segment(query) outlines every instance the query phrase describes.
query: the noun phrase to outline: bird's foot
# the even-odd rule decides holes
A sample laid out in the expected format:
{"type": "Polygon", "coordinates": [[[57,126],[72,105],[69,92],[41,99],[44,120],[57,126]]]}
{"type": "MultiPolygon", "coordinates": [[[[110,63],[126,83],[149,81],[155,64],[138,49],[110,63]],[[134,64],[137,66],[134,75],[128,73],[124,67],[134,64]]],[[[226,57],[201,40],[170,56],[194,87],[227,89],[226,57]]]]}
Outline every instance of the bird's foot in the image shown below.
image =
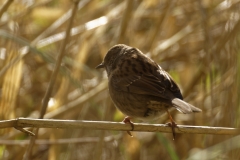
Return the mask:
{"type": "Polygon", "coordinates": [[[176,128],[178,128],[177,124],[173,119],[168,110],[166,110],[168,114],[170,120],[171,121],[165,124],[172,128],[173,139],[174,141],[176,136],[175,129],[176,128]]]}
{"type": "MultiPolygon", "coordinates": [[[[122,122],[126,123],[124,124],[129,123],[130,124],[132,128],[131,131],[135,130],[134,129],[134,125],[133,122],[130,121],[130,117],[128,115],[127,118],[126,116],[122,122]]],[[[127,131],[128,134],[132,137],[133,137],[130,131],[127,131]]]]}
{"type": "Polygon", "coordinates": [[[176,135],[175,130],[175,128],[178,128],[177,123],[174,121],[172,121],[165,124],[168,125],[170,128],[171,126],[173,136],[173,140],[175,140],[176,135]]]}

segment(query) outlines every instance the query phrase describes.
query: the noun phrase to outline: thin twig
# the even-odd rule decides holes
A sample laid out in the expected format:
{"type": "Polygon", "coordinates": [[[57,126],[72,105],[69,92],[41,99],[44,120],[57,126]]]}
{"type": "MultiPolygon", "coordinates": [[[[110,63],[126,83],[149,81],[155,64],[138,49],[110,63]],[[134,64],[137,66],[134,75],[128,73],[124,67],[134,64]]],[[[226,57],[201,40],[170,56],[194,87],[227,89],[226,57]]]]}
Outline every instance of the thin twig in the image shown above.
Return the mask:
{"type": "MultiPolygon", "coordinates": [[[[70,17],[72,9],[69,10],[69,11],[57,20],[49,27],[47,28],[45,32],[43,32],[30,43],[30,41],[28,45],[28,41],[25,41],[25,45],[27,46],[22,47],[19,51],[19,55],[17,56],[13,59],[0,70],[0,76],[3,76],[8,69],[15,64],[28,55],[30,48],[28,47],[32,47],[32,49],[36,50],[36,48],[40,48],[50,44],[46,44],[43,46],[39,45],[42,40],[40,39],[42,38],[54,31],[61,25],[70,17]],[[29,46],[30,45],[32,46],[29,46]]],[[[24,41],[24,39],[19,38],[21,37],[16,37],[16,35],[14,35],[5,31],[6,30],[1,30],[0,36],[4,36],[6,38],[17,41],[24,41]]],[[[31,6],[28,10],[31,10],[36,7],[41,6],[47,3],[51,2],[51,0],[49,0],[42,3],[31,6]]],[[[78,9],[80,9],[86,5],[89,1],[90,0],[84,0],[86,1],[81,1],[81,3],[79,5],[78,9]]],[[[63,35],[61,39],[58,40],[60,40],[64,39],[66,32],[62,32],[61,34],[63,35]]],[[[74,30],[76,30],[76,27],[71,29],[72,30],[71,32],[74,30]]],[[[56,41],[52,41],[53,44],[56,41]]],[[[0,23],[0,28],[1,26],[1,21],[0,23]]],[[[71,33],[71,36],[73,36],[73,34],[71,33]]],[[[53,39],[52,37],[49,38],[53,39]]],[[[25,10],[24,13],[26,12],[25,10]]],[[[84,28],[83,26],[82,28],[84,28]]],[[[59,33],[58,35],[60,35],[59,33]]],[[[56,38],[56,35],[55,36],[56,38]]]]}
{"type": "Polygon", "coordinates": [[[13,1],[14,0],[7,0],[2,6],[0,9],[0,20],[3,14],[9,7],[13,1]]]}
{"type": "MultiPolygon", "coordinates": [[[[79,1],[74,1],[74,4],[71,17],[70,18],[68,26],[66,30],[66,36],[61,47],[59,55],[58,55],[56,63],[52,74],[51,77],[48,87],[44,96],[41,110],[39,119],[40,118],[41,120],[44,116],[46,112],[47,106],[52,92],[56,79],[57,76],[59,71],[62,60],[63,57],[65,52],[65,48],[68,42],[70,36],[70,32],[72,27],[74,17],[77,10],[79,1]]],[[[30,141],[30,143],[27,150],[26,151],[25,156],[24,154],[24,159],[26,160],[30,159],[34,144],[38,134],[38,130],[37,128],[35,132],[36,136],[32,137],[30,141]]]]}
{"type": "Polygon", "coordinates": [[[149,45],[147,49],[148,50],[152,51],[154,47],[156,44],[156,39],[159,34],[159,33],[162,29],[164,23],[166,23],[167,18],[170,14],[171,10],[175,4],[176,1],[174,0],[170,0],[172,1],[166,1],[167,5],[166,3],[166,7],[165,11],[161,17],[158,17],[160,18],[156,20],[156,24],[155,28],[151,33],[149,37],[150,37],[148,41],[150,42],[148,43],[149,45]]]}
{"type": "Polygon", "coordinates": [[[0,121],[0,130],[2,128],[6,128],[18,126],[15,124],[17,123],[17,119],[13,119],[11,120],[6,120],[0,121]]]}
{"type": "Polygon", "coordinates": [[[49,119],[54,118],[59,118],[65,114],[67,114],[72,111],[77,109],[81,105],[85,103],[91,98],[95,96],[104,90],[106,90],[107,86],[107,81],[103,81],[94,88],[83,94],[76,99],[68,103],[61,106],[55,110],[50,112],[45,115],[45,118],[49,119]]]}
{"type": "MultiPolygon", "coordinates": [[[[23,16],[27,15],[36,8],[42,6],[43,6],[51,2],[53,0],[45,0],[47,1],[42,1],[39,3],[33,3],[33,5],[31,5],[24,9],[19,13],[16,13],[18,14],[12,16],[5,20],[0,22],[0,28],[3,28],[3,26],[9,24],[9,22],[14,21],[16,21],[22,19],[23,16]]],[[[13,0],[8,0],[11,1],[15,1],[13,0]]]]}
{"type": "Polygon", "coordinates": [[[46,112],[47,106],[53,89],[56,79],[57,76],[59,71],[62,60],[63,57],[65,52],[65,48],[68,42],[70,35],[71,28],[73,23],[73,20],[75,16],[76,10],[77,12],[78,2],[75,2],[75,4],[73,8],[72,15],[69,21],[70,21],[67,28],[66,32],[66,36],[64,40],[62,45],[61,46],[60,52],[57,59],[56,64],[54,68],[54,70],[51,76],[51,78],[46,92],[43,99],[43,102],[41,111],[40,116],[39,118],[43,118],[46,112]]]}
{"type": "MultiPolygon", "coordinates": [[[[85,137],[81,138],[72,138],[62,139],[52,140],[46,139],[36,140],[36,145],[49,145],[70,144],[87,143],[97,143],[101,140],[100,139],[99,137],[85,137]]],[[[29,140],[0,140],[0,144],[5,145],[27,145],[29,142],[29,140]]],[[[120,135],[114,136],[107,136],[103,138],[104,142],[111,142],[115,140],[120,138],[121,134],[120,135]]]]}
{"type": "Polygon", "coordinates": [[[125,41],[124,42],[125,35],[128,25],[131,20],[131,19],[133,4],[134,1],[133,0],[130,0],[126,1],[126,7],[122,20],[119,32],[118,43],[124,43],[125,41]]]}
{"type": "Polygon", "coordinates": [[[32,132],[20,127],[13,127],[16,129],[22,132],[31,136],[35,136],[36,135],[32,132]]]}
{"type": "MultiPolygon", "coordinates": [[[[41,119],[21,118],[17,118],[19,119],[4,121],[0,121],[0,128],[19,127],[23,128],[27,127],[46,128],[54,128],[71,129],[87,129],[104,130],[127,131],[132,130],[132,129],[131,125],[126,124],[122,122],[99,121],[95,121],[75,120],[67,120],[45,119],[41,119]]],[[[240,129],[238,128],[217,127],[201,126],[178,125],[178,127],[174,129],[176,133],[195,134],[204,134],[225,135],[233,135],[240,134],[240,129]]],[[[171,127],[170,127],[166,124],[154,124],[138,123],[134,123],[134,127],[133,131],[146,132],[163,132],[170,133],[172,132],[171,127]]]]}
{"type": "MultiPolygon", "coordinates": [[[[54,31],[55,31],[70,18],[72,11],[72,9],[69,9],[66,13],[56,20],[56,21],[37,37],[34,39],[32,43],[35,45],[42,39],[47,35],[53,32],[54,31]]],[[[90,2],[90,0],[83,0],[85,1],[81,1],[78,6],[78,10],[82,9],[84,6],[90,2]]]]}
{"type": "Polygon", "coordinates": [[[182,39],[194,31],[195,28],[189,25],[188,25],[182,29],[175,34],[174,35],[163,42],[157,45],[154,50],[152,54],[153,57],[159,56],[159,54],[157,54],[163,52],[168,49],[173,45],[175,44],[182,39]]]}

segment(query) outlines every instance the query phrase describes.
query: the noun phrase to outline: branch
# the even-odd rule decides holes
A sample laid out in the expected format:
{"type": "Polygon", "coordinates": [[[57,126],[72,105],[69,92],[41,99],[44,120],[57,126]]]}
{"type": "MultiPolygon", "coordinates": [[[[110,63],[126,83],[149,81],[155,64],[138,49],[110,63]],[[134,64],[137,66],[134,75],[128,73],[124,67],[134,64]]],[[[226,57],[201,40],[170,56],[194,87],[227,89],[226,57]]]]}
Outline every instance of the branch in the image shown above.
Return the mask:
{"type": "MultiPolygon", "coordinates": [[[[45,119],[37,119],[23,118],[19,118],[17,119],[4,121],[0,121],[0,128],[6,128],[10,127],[21,128],[29,127],[44,128],[62,128],[66,129],[70,128],[79,129],[84,129],[107,130],[124,131],[128,131],[132,130],[131,125],[120,122],[98,121],[73,120],[67,120],[45,119]]],[[[174,129],[176,133],[199,134],[204,134],[225,135],[233,135],[240,134],[240,129],[238,128],[217,127],[201,126],[178,125],[178,128],[174,129]]],[[[133,131],[148,132],[163,132],[170,133],[172,132],[171,127],[165,124],[152,124],[138,123],[134,123],[134,127],[133,131]]]]}
{"type": "MultiPolygon", "coordinates": [[[[84,137],[82,138],[76,138],[58,139],[53,140],[49,139],[44,139],[36,140],[35,143],[37,145],[51,145],[68,144],[72,144],[89,143],[96,143],[100,142],[101,138],[97,137],[84,137]]],[[[29,140],[8,140],[0,139],[0,144],[3,145],[21,145],[19,146],[27,145],[29,144],[29,140]]],[[[103,138],[104,142],[111,142],[113,141],[121,138],[122,134],[118,134],[120,135],[108,136],[107,136],[103,138]]]]}

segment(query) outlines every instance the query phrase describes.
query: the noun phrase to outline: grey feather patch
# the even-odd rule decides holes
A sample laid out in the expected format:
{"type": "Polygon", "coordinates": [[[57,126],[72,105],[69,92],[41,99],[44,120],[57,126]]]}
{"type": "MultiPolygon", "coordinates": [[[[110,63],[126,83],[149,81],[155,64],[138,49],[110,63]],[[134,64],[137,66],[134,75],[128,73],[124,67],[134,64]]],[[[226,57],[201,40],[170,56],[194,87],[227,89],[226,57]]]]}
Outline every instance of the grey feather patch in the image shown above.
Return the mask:
{"type": "Polygon", "coordinates": [[[197,108],[190,104],[185,102],[186,101],[183,101],[177,98],[173,98],[175,99],[172,99],[172,103],[175,108],[179,111],[185,114],[195,112],[201,112],[201,109],[197,108]]]}

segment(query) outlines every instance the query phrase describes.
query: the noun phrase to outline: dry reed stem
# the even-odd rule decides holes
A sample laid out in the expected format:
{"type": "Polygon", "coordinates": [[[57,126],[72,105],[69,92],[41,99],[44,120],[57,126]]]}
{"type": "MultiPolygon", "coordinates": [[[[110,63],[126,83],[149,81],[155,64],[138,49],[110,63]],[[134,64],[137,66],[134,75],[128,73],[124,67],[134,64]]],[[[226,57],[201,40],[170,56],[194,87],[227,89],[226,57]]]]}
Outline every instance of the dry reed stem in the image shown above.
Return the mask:
{"type": "MultiPolygon", "coordinates": [[[[77,10],[79,1],[75,1],[74,3],[72,12],[71,17],[70,17],[68,26],[66,30],[65,38],[61,46],[60,51],[58,55],[56,63],[47,89],[44,96],[39,118],[42,119],[44,116],[46,112],[48,104],[53,88],[59,71],[63,57],[64,57],[65,49],[69,39],[71,30],[73,23],[74,18],[77,10]]],[[[36,137],[37,139],[38,131],[38,127],[35,131],[36,136],[32,137],[30,141],[29,145],[26,151],[23,159],[27,160],[31,158],[32,154],[32,152],[35,142],[36,137]]]]}
{"type": "Polygon", "coordinates": [[[126,8],[124,12],[120,28],[119,32],[118,43],[123,43],[125,42],[124,38],[126,37],[125,34],[128,26],[131,21],[132,12],[133,4],[133,0],[129,0],[127,1],[126,2],[126,8]]]}
{"type": "Polygon", "coordinates": [[[14,1],[12,0],[7,0],[2,6],[0,9],[0,20],[4,12],[6,12],[6,11],[12,3],[14,1]]]}
{"type": "MultiPolygon", "coordinates": [[[[0,128],[16,127],[19,128],[31,127],[42,128],[47,128],[78,129],[87,129],[104,130],[127,131],[132,130],[131,125],[126,124],[122,122],[99,121],[95,121],[75,120],[67,120],[45,119],[39,119],[23,118],[19,118],[17,119],[4,121],[0,121],[0,128]]],[[[233,135],[240,134],[240,129],[238,128],[217,127],[203,126],[178,125],[178,128],[174,129],[176,133],[199,134],[204,134],[225,135],[233,135]]],[[[134,123],[134,127],[133,131],[148,132],[163,132],[170,133],[172,132],[171,127],[170,127],[166,124],[152,124],[138,123],[134,123]]]]}
{"type": "MultiPolygon", "coordinates": [[[[48,145],[65,144],[69,144],[86,143],[99,143],[100,139],[99,137],[84,137],[82,138],[76,138],[58,139],[54,140],[44,139],[36,140],[35,144],[38,145],[48,145]]],[[[22,146],[24,145],[28,145],[29,141],[30,140],[0,140],[0,144],[5,145],[18,145],[22,146]]],[[[107,136],[103,138],[104,142],[111,142],[115,140],[120,138],[121,136],[121,134],[120,134],[116,136],[107,136]]]]}

